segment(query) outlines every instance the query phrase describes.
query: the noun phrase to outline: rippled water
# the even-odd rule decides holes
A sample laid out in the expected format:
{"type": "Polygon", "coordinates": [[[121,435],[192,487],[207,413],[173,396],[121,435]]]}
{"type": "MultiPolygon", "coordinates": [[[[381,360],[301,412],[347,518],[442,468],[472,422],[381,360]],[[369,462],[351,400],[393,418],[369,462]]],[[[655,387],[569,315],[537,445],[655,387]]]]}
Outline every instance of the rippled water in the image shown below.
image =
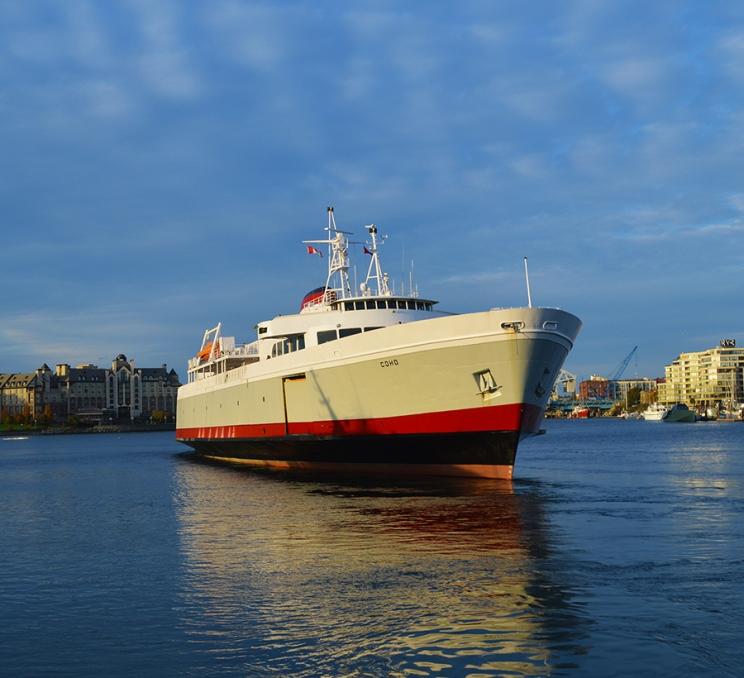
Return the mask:
{"type": "Polygon", "coordinates": [[[742,675],[744,608],[744,424],[683,424],[589,420],[548,422],[548,435],[522,444],[514,482],[439,480],[396,483],[254,472],[195,461],[167,433],[0,439],[0,675],[26,675],[465,676],[614,676],[742,675]]]}

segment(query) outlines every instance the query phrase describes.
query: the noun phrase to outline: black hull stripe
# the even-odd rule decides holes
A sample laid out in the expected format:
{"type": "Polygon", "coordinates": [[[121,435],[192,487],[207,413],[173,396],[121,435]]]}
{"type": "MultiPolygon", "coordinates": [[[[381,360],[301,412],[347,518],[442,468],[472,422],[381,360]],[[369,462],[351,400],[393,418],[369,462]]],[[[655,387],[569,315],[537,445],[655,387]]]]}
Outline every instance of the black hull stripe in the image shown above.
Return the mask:
{"type": "Polygon", "coordinates": [[[519,432],[507,431],[427,435],[396,435],[347,438],[287,437],[271,439],[181,440],[204,456],[273,461],[377,464],[465,464],[513,466],[519,439],[519,432]]]}

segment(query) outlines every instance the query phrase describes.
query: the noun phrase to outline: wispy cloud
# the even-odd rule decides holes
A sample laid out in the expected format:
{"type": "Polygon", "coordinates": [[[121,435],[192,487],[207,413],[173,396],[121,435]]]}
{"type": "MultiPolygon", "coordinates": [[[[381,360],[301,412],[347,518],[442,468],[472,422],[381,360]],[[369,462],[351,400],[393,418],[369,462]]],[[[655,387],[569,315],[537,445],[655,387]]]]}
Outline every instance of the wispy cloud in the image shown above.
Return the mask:
{"type": "Polygon", "coordinates": [[[248,4],[231,0],[225,0],[211,3],[204,8],[206,20],[215,32],[215,46],[236,63],[261,72],[269,72],[280,66],[285,58],[289,57],[290,45],[285,32],[285,28],[289,15],[278,6],[248,4]]]}
{"type": "MultiPolygon", "coordinates": [[[[2,326],[26,334],[4,335],[5,344],[47,360],[75,349],[65,314],[92,339],[80,360],[119,349],[145,355],[146,342],[185,356],[202,325],[221,318],[242,330],[264,314],[295,308],[295,295],[314,285],[319,271],[287,254],[323,220],[323,206],[334,202],[347,227],[377,221],[416,254],[417,271],[445,296],[474,308],[493,305],[498,294],[523,299],[517,282],[522,253],[543,262],[533,273],[537,286],[550,269],[546,299],[586,314],[586,334],[606,332],[602,314],[611,305],[615,324],[634,332],[643,317],[661,318],[652,333],[659,344],[673,345],[690,302],[673,299],[661,309],[640,292],[649,285],[705,289],[705,271],[715,270],[719,285],[735,290],[744,215],[741,157],[744,147],[744,28],[732,13],[724,22],[716,5],[651,3],[636,13],[620,2],[496,3],[478,0],[464,4],[269,3],[222,0],[206,3],[71,0],[54,7],[44,0],[0,3],[0,142],[3,148],[2,210],[4,267],[0,271],[0,287],[15,290],[1,310],[2,326]],[[50,309],[48,325],[21,314],[27,308],[50,309]],[[89,328],[97,316],[113,330],[107,336],[89,328]],[[129,308],[111,312],[112,298],[129,308]],[[84,297],[91,317],[78,311],[84,297]],[[629,289],[638,300],[622,303],[629,289]]],[[[723,327],[730,310],[701,292],[707,323],[723,327]]],[[[608,338],[598,335],[580,361],[599,359],[608,338]]]]}
{"type": "Polygon", "coordinates": [[[194,63],[180,22],[182,9],[181,4],[165,1],[154,3],[143,0],[128,0],[138,19],[139,28],[143,41],[141,54],[138,58],[140,76],[157,94],[178,99],[191,99],[200,95],[203,89],[202,80],[194,63]]]}
{"type": "Polygon", "coordinates": [[[482,271],[478,272],[453,274],[442,278],[440,282],[446,284],[480,285],[485,284],[498,282],[514,278],[514,272],[510,271],[504,271],[497,270],[493,271],[482,271]]]}

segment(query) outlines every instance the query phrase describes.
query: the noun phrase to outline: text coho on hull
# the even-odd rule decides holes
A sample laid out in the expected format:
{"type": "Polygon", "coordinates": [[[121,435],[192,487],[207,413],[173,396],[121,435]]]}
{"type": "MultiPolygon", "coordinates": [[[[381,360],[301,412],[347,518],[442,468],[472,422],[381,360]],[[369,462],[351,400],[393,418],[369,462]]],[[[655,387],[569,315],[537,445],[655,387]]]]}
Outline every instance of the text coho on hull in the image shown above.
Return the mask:
{"type": "Polygon", "coordinates": [[[177,438],[203,455],[260,466],[431,475],[450,475],[511,478],[518,441],[538,431],[551,389],[581,326],[578,317],[558,309],[530,307],[493,309],[477,313],[453,314],[435,310],[436,301],[422,297],[410,286],[407,293],[397,293],[380,263],[377,227],[367,226],[369,240],[363,250],[370,257],[366,278],[355,291],[349,283],[349,234],[337,229],[332,207],[328,209],[327,239],[306,242],[309,253],[322,255],[321,246],[327,248],[328,271],[325,285],[307,294],[297,314],[279,316],[258,324],[256,341],[238,345],[233,337],[222,336],[221,324],[205,332],[199,352],[188,363],[188,383],[178,390],[177,438]]]}

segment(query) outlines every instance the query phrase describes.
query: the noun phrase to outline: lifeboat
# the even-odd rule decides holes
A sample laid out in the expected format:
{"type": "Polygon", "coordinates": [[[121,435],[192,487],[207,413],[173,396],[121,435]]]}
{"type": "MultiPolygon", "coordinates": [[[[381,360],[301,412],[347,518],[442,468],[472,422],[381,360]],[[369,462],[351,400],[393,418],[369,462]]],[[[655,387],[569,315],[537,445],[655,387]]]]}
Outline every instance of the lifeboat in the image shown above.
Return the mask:
{"type": "MultiPolygon", "coordinates": [[[[212,352],[212,348],[215,342],[210,342],[203,346],[198,353],[197,356],[200,362],[204,362],[208,360],[212,352]]],[[[215,357],[219,357],[219,346],[215,346],[215,357]]]]}

